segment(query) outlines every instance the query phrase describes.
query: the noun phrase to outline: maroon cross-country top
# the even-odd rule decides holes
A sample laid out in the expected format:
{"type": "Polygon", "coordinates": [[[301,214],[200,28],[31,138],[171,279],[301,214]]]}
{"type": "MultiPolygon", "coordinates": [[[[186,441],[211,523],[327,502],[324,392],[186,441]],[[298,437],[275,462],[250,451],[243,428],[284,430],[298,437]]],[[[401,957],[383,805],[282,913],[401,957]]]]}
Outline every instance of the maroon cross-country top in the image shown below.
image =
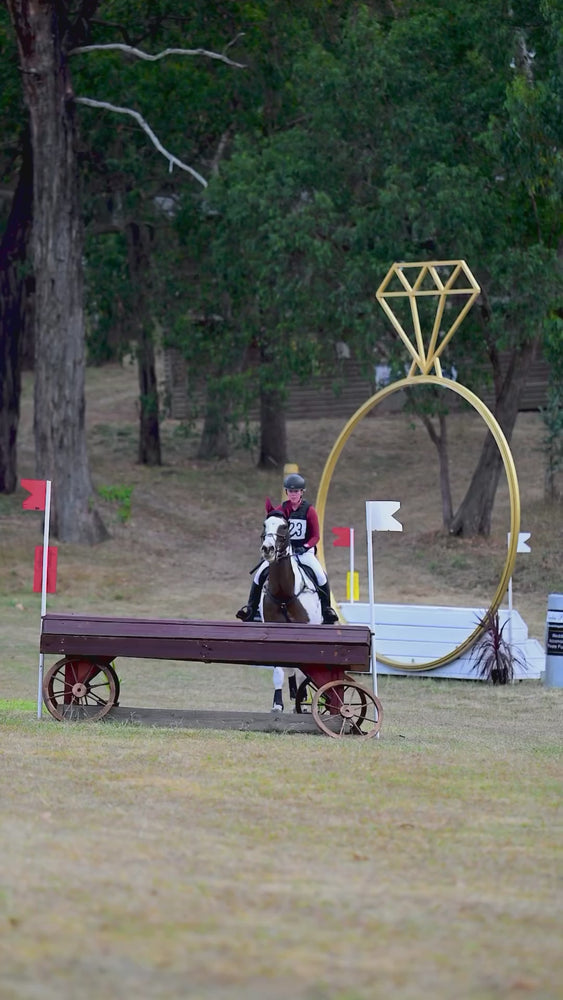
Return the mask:
{"type": "Polygon", "coordinates": [[[299,506],[294,511],[288,499],[279,505],[274,505],[268,496],[265,502],[267,516],[276,509],[282,511],[288,519],[290,528],[290,537],[292,544],[314,550],[320,539],[320,531],[318,517],[316,510],[308,501],[302,500],[299,506]]]}

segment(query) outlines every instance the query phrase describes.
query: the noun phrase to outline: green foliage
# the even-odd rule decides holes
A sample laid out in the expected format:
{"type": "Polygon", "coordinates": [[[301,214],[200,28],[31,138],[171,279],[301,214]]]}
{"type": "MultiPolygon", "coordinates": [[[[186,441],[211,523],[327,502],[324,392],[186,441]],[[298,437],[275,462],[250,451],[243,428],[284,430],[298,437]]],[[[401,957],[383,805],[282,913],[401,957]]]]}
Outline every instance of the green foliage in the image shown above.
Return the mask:
{"type": "MultiPolygon", "coordinates": [[[[0,179],[4,188],[15,189],[20,163],[22,133],[26,120],[20,76],[18,66],[16,42],[8,13],[4,5],[0,5],[0,179]]],[[[0,237],[9,214],[10,202],[5,196],[0,198],[0,237]]]]}
{"type": "Polygon", "coordinates": [[[546,495],[549,500],[556,500],[559,494],[557,487],[557,475],[563,468],[563,388],[561,384],[550,386],[548,392],[547,405],[540,411],[545,428],[545,435],[543,441],[543,445],[545,457],[545,477],[546,495]]]}
{"type": "MultiPolygon", "coordinates": [[[[253,347],[259,350],[261,385],[283,389],[290,377],[306,377],[335,363],[334,342],[345,339],[358,358],[395,357],[396,345],[374,301],[374,292],[392,260],[465,257],[485,288],[486,308],[481,316],[477,310],[465,321],[444,363],[454,360],[460,379],[477,389],[484,379],[485,339],[498,348],[517,346],[538,335],[543,319],[562,292],[561,269],[557,254],[557,221],[561,210],[560,159],[561,119],[553,109],[554,90],[560,86],[550,40],[554,29],[548,18],[538,19],[534,5],[520,2],[509,13],[502,2],[468,4],[424,3],[402,5],[396,18],[384,19],[366,5],[347,12],[329,43],[312,32],[303,35],[301,51],[288,55],[288,75],[299,105],[297,118],[272,135],[239,135],[230,158],[206,192],[204,213],[185,203],[177,223],[186,247],[194,237],[201,255],[196,294],[204,312],[226,303],[231,327],[213,330],[205,347],[227,371],[253,347]],[[536,50],[531,81],[514,63],[523,35],[536,50]]],[[[197,366],[197,346],[190,333],[184,351],[197,366]]]]}
{"type": "MultiPolygon", "coordinates": [[[[227,53],[246,65],[242,71],[203,57],[174,56],[151,64],[114,51],[75,54],[71,57],[74,91],[140,111],[169,151],[200,171],[210,182],[204,192],[179,169],[172,172],[141,129],[124,117],[78,105],[87,232],[86,261],[89,354],[97,362],[121,356],[129,347],[140,309],[144,330],[157,330],[184,353],[194,380],[205,377],[212,397],[234,425],[250,411],[260,389],[284,393],[290,380],[337,368],[335,344],[343,339],[366,366],[383,357],[399,372],[405,357],[375,300],[374,292],[394,259],[465,258],[483,286],[482,306],[470,313],[448,348],[444,364],[455,364],[460,380],[478,391],[485,379],[485,353],[550,335],[544,322],[562,299],[561,265],[557,254],[562,208],[563,14],[555,0],[476,0],[471,4],[441,0],[358,3],[351,0],[276,2],[159,0],[155,3],[111,0],[90,27],[90,42],[104,44],[124,39],[153,54],[169,47],[201,47],[227,53]],[[141,296],[132,278],[125,229],[133,222],[151,227],[153,255],[146,272],[151,294],[141,296]]],[[[22,104],[14,41],[7,13],[0,7],[0,121],[5,139],[0,165],[4,177],[14,177],[22,104]]]]}
{"type": "Polygon", "coordinates": [[[559,497],[557,478],[563,467],[563,318],[554,311],[544,321],[544,355],[549,365],[550,379],[546,406],[540,411],[545,428],[543,444],[545,457],[545,487],[546,497],[552,501],[559,497]]]}
{"type": "Polygon", "coordinates": [[[560,309],[559,312],[553,311],[545,318],[543,326],[543,345],[545,358],[549,362],[551,378],[554,385],[559,385],[563,384],[563,317],[560,309]]]}
{"type": "Polygon", "coordinates": [[[101,237],[87,235],[86,248],[85,277],[88,303],[87,343],[89,360],[97,364],[121,358],[128,348],[129,340],[132,335],[130,317],[135,305],[135,296],[127,266],[127,251],[124,233],[108,233],[101,237]]]}
{"type": "Polygon", "coordinates": [[[133,491],[133,487],[122,484],[111,486],[102,486],[98,488],[98,495],[108,502],[117,502],[117,516],[122,523],[126,523],[129,519],[131,515],[131,500],[133,491]]]}

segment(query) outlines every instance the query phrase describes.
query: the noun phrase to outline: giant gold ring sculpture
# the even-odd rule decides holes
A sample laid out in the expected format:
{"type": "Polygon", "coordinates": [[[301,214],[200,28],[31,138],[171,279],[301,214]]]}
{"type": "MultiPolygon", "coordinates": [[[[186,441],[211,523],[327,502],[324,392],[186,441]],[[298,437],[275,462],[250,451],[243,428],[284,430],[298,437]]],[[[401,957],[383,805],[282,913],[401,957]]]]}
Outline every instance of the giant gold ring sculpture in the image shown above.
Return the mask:
{"type": "MultiPolygon", "coordinates": [[[[329,455],[321,477],[316,503],[320,529],[319,557],[325,566],[323,539],[325,513],[328,491],[335,467],[344,446],[357,424],[376,406],[396,391],[421,384],[445,387],[460,395],[482,416],[500,451],[507,477],[510,501],[510,541],[502,574],[488,613],[496,613],[506,591],[515,564],[520,524],[520,499],[515,465],[507,440],[495,417],[479,397],[466,387],[442,375],[439,356],[479,294],[480,288],[464,261],[433,261],[394,264],[379,288],[376,296],[408,350],[413,360],[409,375],[383,388],[363,403],[349,420],[339,435],[329,455]],[[434,324],[427,351],[424,344],[418,313],[417,298],[432,295],[439,297],[434,324]],[[388,304],[387,299],[400,296],[409,298],[416,342],[412,343],[388,304]],[[439,341],[446,298],[455,294],[469,297],[455,320],[439,341]],[[404,271],[409,268],[418,268],[419,272],[414,281],[410,282],[404,271]],[[400,287],[395,291],[388,289],[394,277],[398,280],[400,287]],[[440,271],[451,271],[443,281],[440,271]],[[458,282],[467,278],[468,286],[458,282]],[[436,374],[428,374],[433,366],[436,374]]],[[[482,634],[486,626],[481,622],[463,642],[441,658],[419,664],[407,664],[379,655],[377,660],[391,667],[402,670],[423,671],[439,667],[461,656],[482,634]]]]}

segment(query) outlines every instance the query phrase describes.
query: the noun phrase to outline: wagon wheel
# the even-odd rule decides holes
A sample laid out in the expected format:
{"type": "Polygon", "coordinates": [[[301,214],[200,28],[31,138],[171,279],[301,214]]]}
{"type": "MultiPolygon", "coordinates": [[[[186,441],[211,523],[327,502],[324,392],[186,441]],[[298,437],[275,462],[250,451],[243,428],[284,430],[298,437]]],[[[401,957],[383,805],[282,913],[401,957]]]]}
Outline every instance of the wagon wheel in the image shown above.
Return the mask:
{"type": "Polygon", "coordinates": [[[43,683],[43,696],[47,709],[56,719],[65,721],[98,720],[105,716],[116,703],[119,696],[119,682],[116,672],[110,663],[87,660],[76,657],[67,657],[57,662],[48,670],[43,683]]]}
{"type": "Polygon", "coordinates": [[[328,735],[338,739],[348,733],[364,738],[374,737],[380,730],[383,712],[381,704],[377,697],[371,692],[355,681],[345,679],[331,681],[320,687],[315,693],[312,704],[312,714],[319,728],[328,735]],[[340,721],[336,732],[327,724],[329,719],[340,721]]]}
{"type": "MultiPolygon", "coordinates": [[[[312,703],[314,695],[317,690],[317,686],[311,678],[305,678],[297,688],[295,700],[295,712],[301,714],[310,714],[312,710],[312,703]]],[[[328,710],[326,696],[319,703],[319,714],[325,714],[328,710]]]]}

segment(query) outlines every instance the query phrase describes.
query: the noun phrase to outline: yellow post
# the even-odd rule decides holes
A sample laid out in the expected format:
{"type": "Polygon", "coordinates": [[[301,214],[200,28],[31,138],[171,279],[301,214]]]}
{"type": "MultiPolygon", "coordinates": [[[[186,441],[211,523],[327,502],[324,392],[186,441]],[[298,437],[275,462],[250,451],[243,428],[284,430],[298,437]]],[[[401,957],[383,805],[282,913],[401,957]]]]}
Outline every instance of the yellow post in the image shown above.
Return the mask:
{"type": "Polygon", "coordinates": [[[353,576],[353,590],[350,585],[350,579],[351,575],[349,570],[346,577],[346,593],[348,601],[359,601],[359,575],[357,571],[354,571],[353,576]]]}

